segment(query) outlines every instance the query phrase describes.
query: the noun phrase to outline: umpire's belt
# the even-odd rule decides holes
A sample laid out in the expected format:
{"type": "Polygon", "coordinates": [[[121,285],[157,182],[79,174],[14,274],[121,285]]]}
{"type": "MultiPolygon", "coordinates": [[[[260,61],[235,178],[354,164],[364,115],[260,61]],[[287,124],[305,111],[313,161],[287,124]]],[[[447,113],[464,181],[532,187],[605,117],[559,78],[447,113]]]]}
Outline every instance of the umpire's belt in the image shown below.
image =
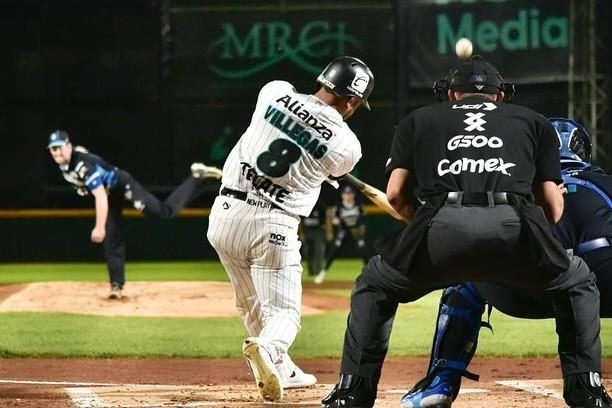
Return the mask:
{"type": "Polygon", "coordinates": [[[580,244],[576,247],[577,253],[578,255],[582,255],[586,253],[600,248],[612,246],[612,238],[608,237],[599,238],[584,242],[580,244]]]}
{"type": "MultiPolygon", "coordinates": [[[[244,201],[250,204],[249,200],[248,199],[248,194],[245,192],[228,188],[227,187],[223,187],[220,192],[220,196],[221,195],[244,201]]],[[[271,209],[283,209],[276,204],[265,200],[269,204],[271,209]]]]}
{"type": "Polygon", "coordinates": [[[504,192],[467,192],[459,191],[457,192],[449,192],[446,199],[446,204],[457,205],[489,206],[494,206],[500,204],[509,204],[509,197],[510,193],[504,192]]]}

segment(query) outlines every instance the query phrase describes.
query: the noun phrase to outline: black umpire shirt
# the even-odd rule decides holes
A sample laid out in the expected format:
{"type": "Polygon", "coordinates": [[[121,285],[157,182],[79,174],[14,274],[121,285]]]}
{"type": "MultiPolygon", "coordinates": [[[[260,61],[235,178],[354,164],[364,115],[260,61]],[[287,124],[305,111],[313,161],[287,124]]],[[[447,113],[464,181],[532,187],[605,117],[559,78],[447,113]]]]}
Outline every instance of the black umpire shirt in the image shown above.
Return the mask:
{"type": "MultiPolygon", "coordinates": [[[[396,168],[409,169],[411,179],[409,187],[416,188],[422,204],[417,210],[410,225],[380,240],[376,245],[384,261],[397,270],[409,272],[414,256],[429,223],[442,204],[447,192],[455,191],[476,192],[496,191],[501,192],[513,192],[531,198],[533,183],[547,181],[561,182],[561,175],[558,138],[554,129],[547,119],[534,111],[518,105],[494,102],[483,96],[471,96],[458,101],[449,101],[418,109],[400,121],[392,144],[390,156],[386,169],[387,177],[396,168]]],[[[568,259],[563,248],[552,236],[552,232],[541,209],[527,205],[528,200],[522,200],[518,209],[529,233],[530,244],[539,247],[538,268],[551,268],[551,272],[562,270],[568,266],[568,259]]]]}
{"type": "Polygon", "coordinates": [[[400,121],[394,138],[386,170],[387,176],[396,168],[408,169],[414,174],[419,192],[422,196],[452,191],[481,192],[490,191],[513,192],[525,195],[531,194],[533,183],[549,180],[561,183],[558,136],[546,118],[532,110],[518,105],[494,102],[483,96],[471,96],[458,101],[450,101],[418,109],[400,121]]]}

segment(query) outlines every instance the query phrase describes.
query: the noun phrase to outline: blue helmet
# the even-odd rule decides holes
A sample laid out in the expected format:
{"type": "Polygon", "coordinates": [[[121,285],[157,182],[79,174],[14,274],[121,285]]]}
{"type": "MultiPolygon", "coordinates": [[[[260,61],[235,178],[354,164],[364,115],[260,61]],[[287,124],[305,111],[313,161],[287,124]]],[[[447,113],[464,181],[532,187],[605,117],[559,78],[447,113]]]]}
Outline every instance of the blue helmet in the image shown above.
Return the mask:
{"type": "Polygon", "coordinates": [[[555,129],[559,138],[560,146],[560,155],[562,165],[569,167],[583,167],[590,164],[592,146],[590,137],[584,127],[572,120],[565,118],[550,118],[549,121],[555,129]]]}

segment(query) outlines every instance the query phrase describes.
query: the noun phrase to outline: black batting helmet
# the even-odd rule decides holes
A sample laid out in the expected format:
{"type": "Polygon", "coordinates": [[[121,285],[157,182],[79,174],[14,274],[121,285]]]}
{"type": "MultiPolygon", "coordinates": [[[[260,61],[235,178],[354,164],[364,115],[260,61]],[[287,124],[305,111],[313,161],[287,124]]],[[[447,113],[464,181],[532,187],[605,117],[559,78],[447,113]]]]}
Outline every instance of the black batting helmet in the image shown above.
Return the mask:
{"type": "Polygon", "coordinates": [[[354,57],[348,56],[343,56],[333,59],[317,78],[317,82],[328,88],[335,94],[339,96],[356,96],[360,98],[364,106],[369,110],[370,108],[368,99],[374,87],[374,77],[369,67],[362,61],[354,57]]]}

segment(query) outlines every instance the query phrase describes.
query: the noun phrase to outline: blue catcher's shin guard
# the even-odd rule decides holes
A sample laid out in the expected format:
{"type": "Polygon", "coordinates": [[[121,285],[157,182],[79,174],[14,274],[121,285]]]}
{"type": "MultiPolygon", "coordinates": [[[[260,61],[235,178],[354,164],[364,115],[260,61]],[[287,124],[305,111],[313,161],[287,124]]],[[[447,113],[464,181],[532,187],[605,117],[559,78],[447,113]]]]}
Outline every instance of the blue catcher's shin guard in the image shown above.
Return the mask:
{"type": "Polygon", "coordinates": [[[446,408],[450,406],[457,396],[460,388],[462,375],[477,381],[479,377],[466,370],[473,356],[476,349],[480,326],[491,327],[488,323],[480,322],[485,309],[485,302],[475,290],[471,283],[466,283],[444,290],[440,303],[439,311],[429,367],[427,376],[421,380],[402,398],[401,403],[402,408],[446,408]]]}

